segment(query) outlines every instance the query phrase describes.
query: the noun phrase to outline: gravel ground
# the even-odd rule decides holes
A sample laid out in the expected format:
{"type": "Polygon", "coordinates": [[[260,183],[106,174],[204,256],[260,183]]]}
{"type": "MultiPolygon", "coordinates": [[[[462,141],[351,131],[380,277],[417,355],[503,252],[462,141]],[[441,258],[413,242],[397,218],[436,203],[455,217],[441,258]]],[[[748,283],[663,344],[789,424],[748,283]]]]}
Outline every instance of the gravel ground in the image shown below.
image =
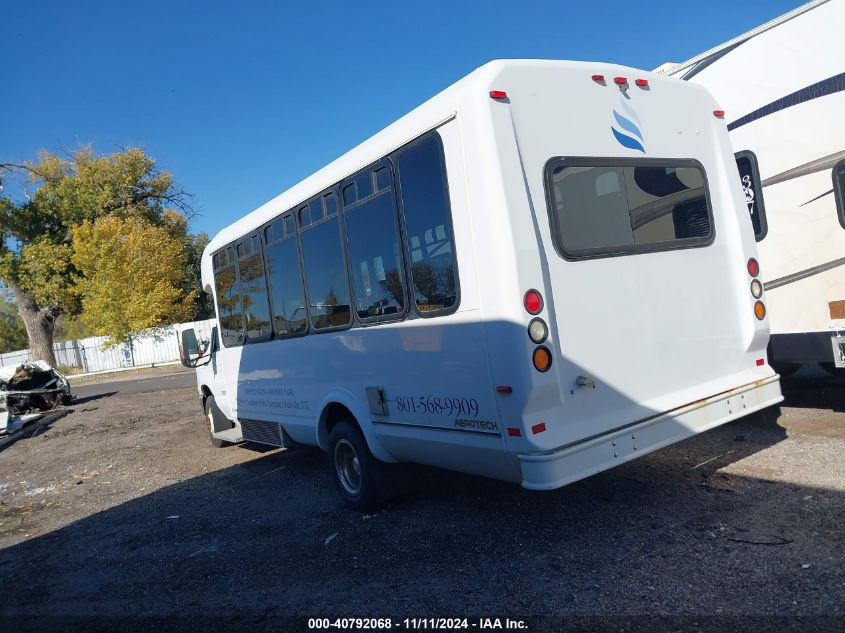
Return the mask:
{"type": "Polygon", "coordinates": [[[107,395],[85,399],[41,432],[0,446],[0,616],[16,629],[152,626],[148,617],[182,617],[182,628],[265,626],[280,631],[306,628],[304,617],[514,617],[529,618],[529,630],[631,630],[634,622],[644,630],[805,629],[845,628],[845,382],[806,372],[783,384],[788,399],[782,408],[736,422],[554,492],[530,492],[513,485],[429,469],[420,471],[421,490],[370,516],[343,509],[327,475],[322,452],[307,448],[284,451],[247,447],[211,448],[193,389],[107,395]]]}

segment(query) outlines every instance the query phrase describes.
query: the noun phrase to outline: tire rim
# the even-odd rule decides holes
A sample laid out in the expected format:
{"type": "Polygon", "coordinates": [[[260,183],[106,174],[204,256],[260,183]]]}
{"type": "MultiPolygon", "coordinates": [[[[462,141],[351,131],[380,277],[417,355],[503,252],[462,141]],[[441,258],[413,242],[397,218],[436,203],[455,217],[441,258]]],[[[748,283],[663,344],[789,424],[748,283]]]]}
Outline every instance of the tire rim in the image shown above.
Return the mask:
{"type": "Polygon", "coordinates": [[[334,450],[334,464],[336,473],[341,484],[345,491],[351,496],[355,496],[360,493],[362,484],[362,475],[361,464],[354,446],[347,439],[340,439],[337,443],[334,450]]]}

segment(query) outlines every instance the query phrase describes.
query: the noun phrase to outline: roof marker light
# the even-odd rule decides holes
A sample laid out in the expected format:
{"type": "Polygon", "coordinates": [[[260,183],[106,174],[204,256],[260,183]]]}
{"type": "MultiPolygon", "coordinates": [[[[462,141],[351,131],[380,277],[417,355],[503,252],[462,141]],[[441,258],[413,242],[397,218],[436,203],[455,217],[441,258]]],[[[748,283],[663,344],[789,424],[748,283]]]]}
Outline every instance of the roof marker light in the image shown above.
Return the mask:
{"type": "Polygon", "coordinates": [[[497,90],[490,90],[489,95],[492,99],[496,99],[500,100],[503,99],[507,99],[507,94],[505,91],[497,90]]]}
{"type": "Polygon", "coordinates": [[[628,83],[628,82],[627,78],[619,76],[615,77],[614,78],[614,82],[619,85],[623,85],[628,83]]]}
{"type": "Polygon", "coordinates": [[[546,431],[546,426],[544,422],[542,422],[532,426],[531,429],[533,434],[538,434],[543,432],[546,431]]]}
{"type": "Polygon", "coordinates": [[[723,119],[725,115],[725,111],[723,110],[718,109],[713,111],[713,113],[716,118],[723,119]]]}
{"type": "Polygon", "coordinates": [[[521,437],[522,434],[520,428],[508,427],[507,430],[508,436],[513,437],[521,437]]]}
{"type": "Polygon", "coordinates": [[[647,79],[635,79],[635,84],[640,87],[648,87],[649,83],[647,79]]]}
{"type": "Polygon", "coordinates": [[[502,394],[508,394],[512,393],[513,390],[511,386],[501,385],[503,386],[497,386],[496,388],[496,392],[502,394]]]}
{"type": "Polygon", "coordinates": [[[604,75],[599,74],[595,74],[591,76],[593,81],[602,83],[606,80],[605,79],[604,75]]]}
{"type": "Polygon", "coordinates": [[[757,359],[756,362],[756,366],[763,366],[765,363],[765,359],[757,359]]]}

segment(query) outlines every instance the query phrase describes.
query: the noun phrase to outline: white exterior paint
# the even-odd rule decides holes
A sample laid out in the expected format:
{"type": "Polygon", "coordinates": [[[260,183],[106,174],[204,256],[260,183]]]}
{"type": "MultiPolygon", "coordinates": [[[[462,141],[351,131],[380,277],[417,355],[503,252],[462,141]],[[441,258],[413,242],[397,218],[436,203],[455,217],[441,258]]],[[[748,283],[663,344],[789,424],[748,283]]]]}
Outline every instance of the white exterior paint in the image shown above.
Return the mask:
{"type": "MultiPolygon", "coordinates": [[[[456,313],[220,349],[209,364],[197,369],[200,392],[210,394],[231,419],[277,422],[296,442],[326,446],[325,407],[336,402],[347,407],[360,426],[374,455],[384,461],[411,461],[523,483],[528,488],[559,486],[781,400],[777,377],[764,360],[769,324],[754,317],[746,261],[757,254],[724,124],[711,114],[716,105],[705,89],[674,79],[609,64],[544,61],[496,61],[485,65],[306,180],[226,228],[212,240],[203,257],[203,284],[214,294],[211,254],[429,130],[437,129],[444,146],[461,298],[456,313]],[[612,111],[626,97],[610,78],[621,74],[631,79],[629,105],[640,118],[648,157],[697,159],[706,171],[714,220],[715,243],[704,247],[575,261],[559,257],[552,242],[543,175],[546,162],[557,156],[640,157],[644,154],[621,146],[611,133],[612,111]],[[534,370],[523,294],[532,287],[542,292],[553,365],[546,374],[534,370]],[[473,399],[479,405],[472,421],[490,423],[483,432],[466,432],[457,414],[400,411],[397,397],[473,399]],[[628,451],[592,437],[615,438],[622,428],[649,438],[628,451]],[[364,391],[369,387],[384,388],[388,415],[372,414],[364,391]],[[578,376],[590,376],[596,388],[577,386],[578,376]],[[490,90],[507,90],[508,100],[490,99],[490,90]],[[633,86],[633,78],[649,78],[649,90],[633,86]],[[611,80],[606,85],[590,79],[597,72],[611,80]],[[512,394],[497,393],[496,386],[511,386],[512,394]]],[[[237,438],[237,428],[219,437],[237,438]]]]}
{"type": "MultiPolygon", "coordinates": [[[[831,173],[836,163],[845,159],[845,90],[812,98],[738,126],[729,133],[734,151],[751,150],[757,155],[769,232],[759,244],[762,278],[773,287],[767,287],[775,360],[779,360],[780,335],[819,333],[823,339],[813,346],[803,342],[805,349],[794,360],[832,361],[832,347],[824,341],[834,332],[845,331],[845,319],[832,317],[829,303],[845,300],[845,266],[841,265],[782,284],[783,278],[845,258],[845,231],[838,218],[831,173]],[[816,162],[801,174],[790,178],[785,172],[816,162]]],[[[845,0],[822,0],[808,4],[726,44],[666,71],[677,78],[693,72],[688,81],[705,86],[725,111],[728,124],[786,96],[845,72],[845,39],[841,33],[845,17],[845,0]],[[696,64],[709,64],[696,73],[696,64]]]]}

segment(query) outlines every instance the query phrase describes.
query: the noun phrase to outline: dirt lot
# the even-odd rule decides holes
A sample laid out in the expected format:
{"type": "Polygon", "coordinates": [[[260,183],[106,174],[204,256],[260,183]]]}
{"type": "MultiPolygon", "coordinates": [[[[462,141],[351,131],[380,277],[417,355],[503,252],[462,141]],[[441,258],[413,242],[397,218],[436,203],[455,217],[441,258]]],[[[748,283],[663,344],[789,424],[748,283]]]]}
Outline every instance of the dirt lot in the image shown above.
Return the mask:
{"type": "Polygon", "coordinates": [[[265,451],[243,447],[212,449],[193,389],[176,386],[165,392],[91,395],[41,433],[0,446],[0,630],[21,630],[33,627],[103,628],[152,625],[151,616],[181,616],[183,628],[262,626],[282,631],[306,628],[302,616],[343,617],[507,616],[529,618],[530,630],[629,630],[638,622],[643,630],[839,629],[845,625],[845,385],[818,372],[798,376],[784,385],[787,401],[782,410],[733,423],[553,493],[528,492],[516,486],[451,473],[423,471],[423,490],[369,517],[342,508],[325,471],[323,454],[315,450],[265,451]]]}

